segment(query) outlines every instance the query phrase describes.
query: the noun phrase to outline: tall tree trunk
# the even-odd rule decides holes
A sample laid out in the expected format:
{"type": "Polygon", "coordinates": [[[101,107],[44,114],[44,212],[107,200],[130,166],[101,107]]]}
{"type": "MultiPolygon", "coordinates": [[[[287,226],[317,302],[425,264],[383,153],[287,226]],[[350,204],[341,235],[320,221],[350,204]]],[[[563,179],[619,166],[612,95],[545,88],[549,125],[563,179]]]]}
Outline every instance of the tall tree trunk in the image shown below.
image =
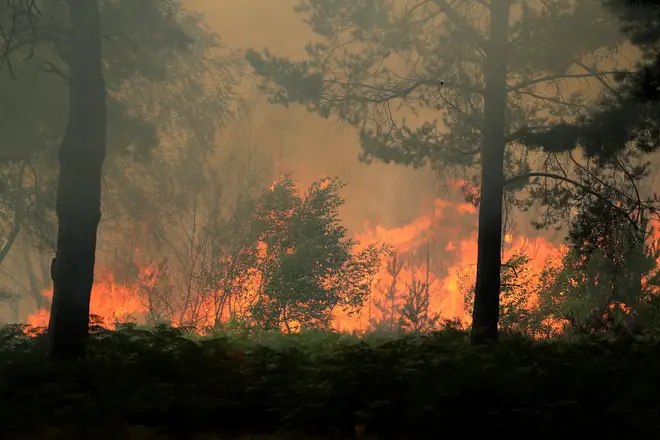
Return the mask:
{"type": "Polygon", "coordinates": [[[478,231],[478,256],[471,340],[473,344],[483,344],[497,341],[498,333],[501,256],[503,217],[502,210],[503,206],[504,158],[506,143],[506,86],[508,63],[507,58],[508,44],[510,0],[491,1],[490,12],[490,37],[486,53],[484,111],[484,140],[482,144],[481,159],[482,168],[481,191],[478,231]]]}
{"type": "Polygon", "coordinates": [[[56,255],[51,267],[54,291],[49,328],[50,347],[49,356],[55,359],[72,359],[83,355],[89,331],[89,312],[91,289],[93,284],[97,230],[100,219],[100,206],[102,167],[105,156],[106,128],[106,91],[102,68],[100,14],[98,0],[69,0],[71,36],[68,60],[70,76],[70,98],[69,121],[59,154],[60,173],[56,209],[59,221],[56,255]]]}

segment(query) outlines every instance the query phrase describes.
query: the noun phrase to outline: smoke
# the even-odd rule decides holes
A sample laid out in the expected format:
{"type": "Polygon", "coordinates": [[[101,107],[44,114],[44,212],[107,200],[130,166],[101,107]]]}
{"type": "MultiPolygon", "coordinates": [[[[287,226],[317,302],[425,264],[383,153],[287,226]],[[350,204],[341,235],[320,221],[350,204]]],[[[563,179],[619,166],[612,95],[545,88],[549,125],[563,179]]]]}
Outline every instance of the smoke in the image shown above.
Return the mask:
{"type": "MultiPolygon", "coordinates": [[[[435,246],[433,259],[443,261],[442,275],[448,278],[443,291],[446,296],[455,290],[451,279],[456,271],[476,262],[476,211],[460,207],[463,201],[457,191],[444,189],[438,184],[437,176],[428,168],[414,169],[391,164],[374,163],[367,165],[357,160],[361,149],[355,129],[319,117],[299,107],[286,108],[271,105],[255,91],[258,79],[246,77],[241,91],[248,101],[244,114],[219,134],[216,160],[220,162],[236,151],[244,152],[245,148],[253,148],[263,160],[263,167],[259,169],[261,180],[271,181],[281,172],[291,172],[301,188],[324,176],[337,177],[348,184],[343,194],[346,201],[341,213],[350,235],[365,241],[373,240],[394,241],[401,239],[401,234],[428,220],[412,237],[399,243],[404,247],[412,243],[419,245],[420,235],[432,229],[435,246]],[[443,201],[439,206],[438,197],[443,201]]],[[[293,10],[299,0],[186,0],[190,8],[204,13],[209,29],[220,35],[229,49],[268,48],[273,54],[295,58],[304,57],[304,45],[315,38],[308,27],[293,10]]],[[[528,213],[512,212],[517,237],[522,236],[543,249],[542,255],[550,254],[563,237],[550,231],[538,231],[531,227],[530,219],[536,214],[532,211],[528,213]]],[[[3,281],[21,291],[30,291],[29,280],[23,275],[25,262],[7,262],[3,281]]],[[[22,302],[22,318],[33,311],[34,303],[31,297],[22,302]]],[[[35,254],[31,260],[36,268],[44,265],[35,254]]],[[[101,250],[98,262],[108,261],[108,257],[101,250]]],[[[42,282],[47,281],[47,272],[41,271],[42,282]]],[[[461,308],[453,304],[453,314],[461,308]]]]}

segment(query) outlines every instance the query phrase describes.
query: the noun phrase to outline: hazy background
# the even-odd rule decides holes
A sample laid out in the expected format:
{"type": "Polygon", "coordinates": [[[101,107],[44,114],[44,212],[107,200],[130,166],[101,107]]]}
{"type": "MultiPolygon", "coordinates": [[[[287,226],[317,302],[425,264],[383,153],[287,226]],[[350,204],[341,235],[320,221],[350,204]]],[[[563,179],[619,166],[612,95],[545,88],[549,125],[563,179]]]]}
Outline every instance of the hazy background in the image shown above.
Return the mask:
{"type": "MultiPolygon", "coordinates": [[[[415,170],[391,164],[376,163],[368,165],[359,162],[357,158],[361,150],[354,129],[319,117],[300,108],[287,109],[268,105],[263,99],[259,104],[254,125],[258,143],[268,146],[282,162],[295,172],[295,177],[304,184],[326,175],[336,176],[347,182],[345,219],[348,227],[354,230],[359,229],[366,220],[388,227],[399,226],[411,221],[424,211],[428,212],[435,192],[433,187],[434,177],[429,170],[415,170]],[[281,157],[278,150],[282,146],[281,157]]],[[[292,57],[304,56],[304,45],[314,37],[300,15],[293,12],[296,0],[240,0],[189,0],[190,7],[204,12],[210,27],[219,34],[230,48],[249,48],[262,49],[266,47],[275,54],[292,57]]]]}
{"type": "MultiPolygon", "coordinates": [[[[348,185],[343,193],[346,200],[341,216],[351,236],[394,241],[408,228],[409,235],[419,228],[432,229],[437,246],[434,256],[448,272],[459,266],[476,263],[476,213],[457,207],[462,201],[459,196],[438,184],[437,177],[428,169],[414,169],[392,164],[375,163],[367,165],[357,160],[361,149],[354,129],[331,120],[326,120],[299,107],[286,108],[269,104],[256,88],[258,80],[247,77],[242,85],[242,94],[254,104],[250,108],[251,116],[229,124],[218,137],[218,149],[220,153],[236,148],[245,148],[246,139],[259,150],[265,151],[273,162],[271,180],[280,172],[291,172],[302,188],[323,176],[337,176],[348,185]],[[452,204],[437,205],[437,198],[452,204]]],[[[221,37],[229,50],[268,48],[273,54],[295,58],[304,56],[304,45],[314,37],[302,17],[292,10],[298,0],[187,0],[188,8],[204,13],[209,28],[221,37]]],[[[20,254],[20,246],[14,247],[0,269],[0,282],[18,292],[29,291],[29,282],[25,275],[26,261],[20,254]]],[[[562,234],[547,230],[537,231],[529,225],[530,214],[515,213],[516,236],[542,239],[531,252],[540,252],[539,258],[543,258],[562,240],[562,234]]],[[[34,311],[34,301],[26,294],[19,304],[19,318],[24,319],[34,311]]],[[[43,279],[48,275],[43,261],[32,261],[43,279]]],[[[102,247],[99,251],[99,264],[105,264],[105,251],[102,247]]],[[[621,55],[634,60],[635,54],[631,52],[621,55]]],[[[7,319],[8,310],[2,310],[0,317],[7,319]]],[[[108,229],[108,224],[102,222],[100,230],[108,229]]]]}

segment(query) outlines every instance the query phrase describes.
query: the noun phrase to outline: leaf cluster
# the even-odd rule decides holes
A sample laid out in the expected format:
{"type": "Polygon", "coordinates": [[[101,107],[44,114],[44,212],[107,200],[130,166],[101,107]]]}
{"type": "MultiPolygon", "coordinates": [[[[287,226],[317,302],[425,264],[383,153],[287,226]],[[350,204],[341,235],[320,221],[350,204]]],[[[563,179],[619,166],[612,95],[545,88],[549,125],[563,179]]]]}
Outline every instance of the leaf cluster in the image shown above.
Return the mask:
{"type": "Polygon", "coordinates": [[[260,199],[255,222],[259,244],[263,249],[258,265],[261,278],[261,295],[251,308],[251,313],[256,321],[267,330],[294,323],[306,327],[328,327],[335,308],[353,312],[360,309],[371,290],[372,280],[380,266],[381,249],[373,245],[368,246],[361,250],[356,250],[357,242],[347,237],[346,229],[339,220],[339,208],[345,203],[339,192],[344,185],[336,179],[326,178],[313,183],[305,194],[300,194],[293,179],[289,176],[283,176],[260,199]]]}

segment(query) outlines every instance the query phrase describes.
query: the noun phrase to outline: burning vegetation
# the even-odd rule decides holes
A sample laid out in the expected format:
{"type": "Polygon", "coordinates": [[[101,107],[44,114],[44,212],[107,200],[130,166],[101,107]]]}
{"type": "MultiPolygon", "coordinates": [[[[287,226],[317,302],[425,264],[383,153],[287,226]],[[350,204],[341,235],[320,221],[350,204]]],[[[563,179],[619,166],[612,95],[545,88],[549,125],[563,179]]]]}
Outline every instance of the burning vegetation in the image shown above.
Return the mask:
{"type": "Polygon", "coordinates": [[[279,438],[427,438],[465,434],[465,426],[482,426],[492,435],[539,437],[573,435],[581,428],[597,436],[636,438],[660,431],[656,395],[660,334],[660,204],[657,196],[660,12],[654,2],[643,0],[295,0],[260,3],[213,0],[198,7],[185,0],[7,0],[0,7],[0,239],[0,422],[4,438],[63,438],[278,434],[279,438]],[[286,42],[266,32],[280,21],[286,22],[286,42]],[[252,38],[240,41],[238,27],[251,29],[252,38]],[[255,23],[236,26],[245,10],[255,23]]]}
{"type": "MultiPolygon", "coordinates": [[[[467,226],[476,224],[477,209],[473,204],[435,200],[433,211],[401,227],[389,228],[365,223],[363,232],[350,238],[338,215],[344,201],[339,193],[345,185],[333,178],[319,179],[303,195],[290,176],[284,175],[250,200],[243,200],[231,219],[218,224],[216,218],[191,226],[200,232],[172,265],[168,256],[157,262],[142,259],[138,248],[131,251],[131,277],[109,267],[98,267],[89,310],[111,328],[122,321],[151,326],[164,323],[206,334],[229,329],[290,332],[313,329],[337,330],[362,333],[381,330],[426,332],[440,329],[444,322],[453,321],[463,328],[469,327],[472,308],[477,247],[476,232],[466,234],[467,226]]],[[[523,333],[534,338],[550,337],[569,329],[598,330],[614,309],[628,316],[655,294],[658,256],[653,234],[639,242],[627,224],[615,213],[602,228],[613,228],[605,233],[589,229],[587,238],[580,232],[578,222],[589,220],[590,229],[597,225],[591,216],[596,208],[598,216],[609,215],[599,199],[584,212],[575,217],[569,243],[556,244],[541,237],[531,238],[504,236],[500,317],[500,328],[523,333]]],[[[27,318],[28,325],[46,327],[49,320],[48,309],[41,309],[27,318]]],[[[52,289],[42,291],[46,301],[52,300],[52,289]]]]}

